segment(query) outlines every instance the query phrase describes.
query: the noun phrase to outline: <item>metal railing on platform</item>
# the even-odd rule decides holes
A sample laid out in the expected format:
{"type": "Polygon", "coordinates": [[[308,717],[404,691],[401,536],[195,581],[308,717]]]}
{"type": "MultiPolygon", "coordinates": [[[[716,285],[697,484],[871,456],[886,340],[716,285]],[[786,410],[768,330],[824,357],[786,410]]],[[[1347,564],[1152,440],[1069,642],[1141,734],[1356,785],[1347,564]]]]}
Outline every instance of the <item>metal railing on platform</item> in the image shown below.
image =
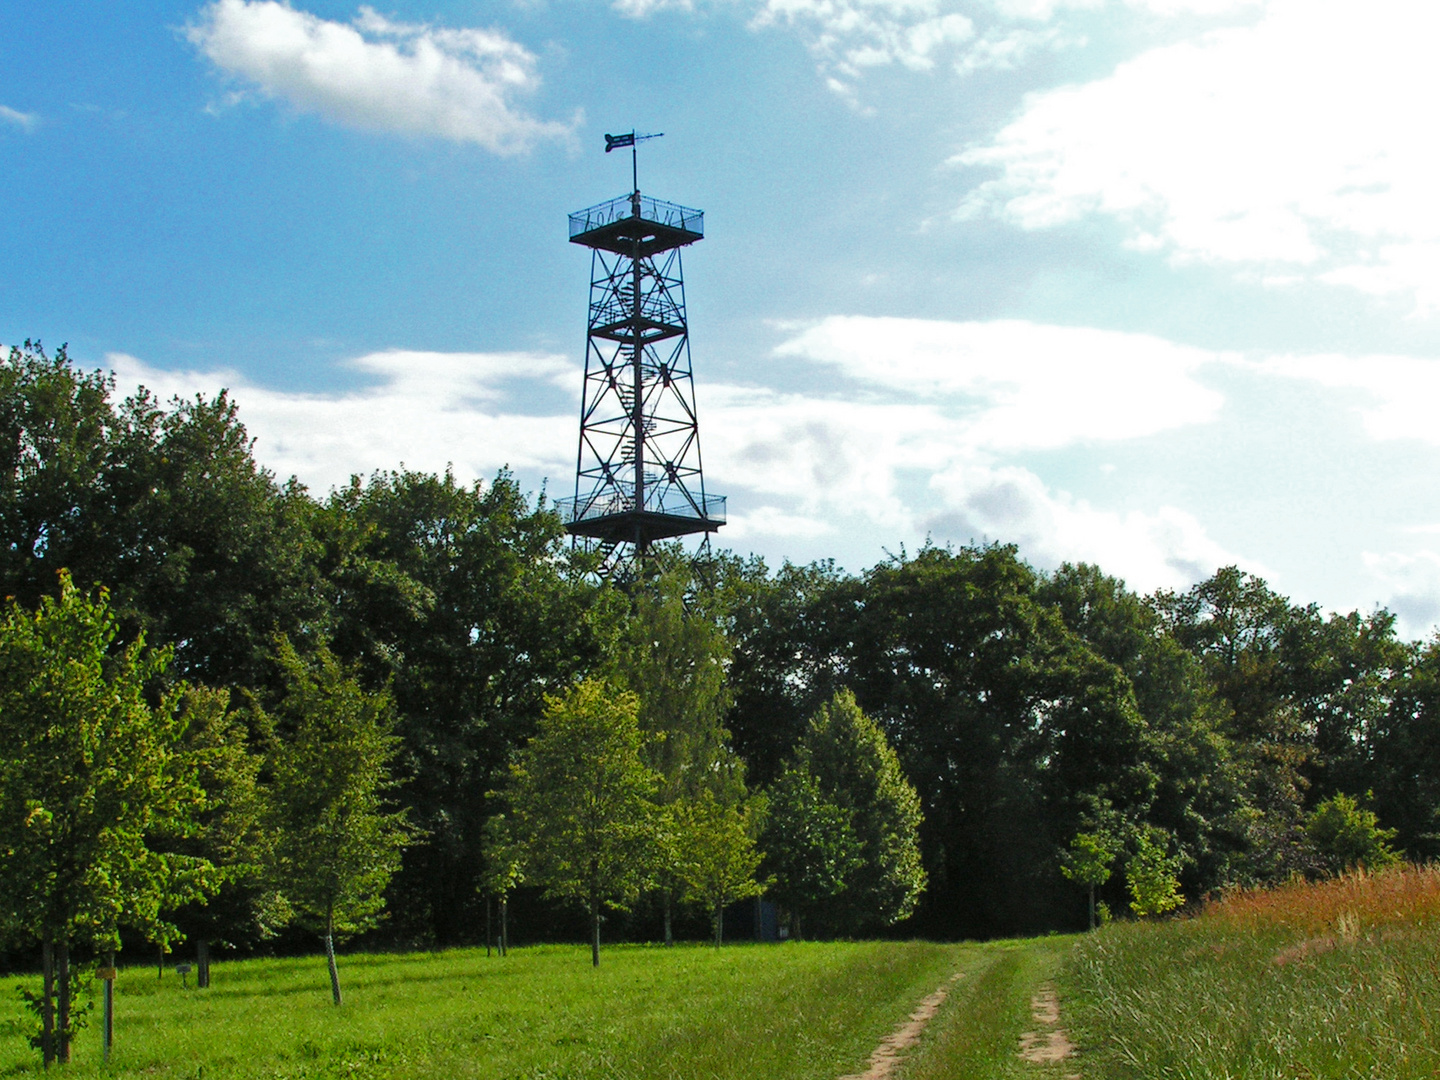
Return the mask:
{"type": "MultiPolygon", "coordinates": [[[[625,195],[569,215],[569,237],[573,238],[623,219],[633,217],[635,207],[632,195],[625,195]]],[[[703,236],[703,212],[645,196],[639,198],[639,218],[703,236]]]]}
{"type": "MultiPolygon", "coordinates": [[[[722,523],[726,521],[726,496],[710,495],[691,501],[683,492],[671,490],[653,498],[646,497],[643,512],[700,519],[722,523]]],[[[634,497],[592,495],[557,499],[554,505],[564,523],[569,524],[628,513],[635,509],[634,497]]]]}

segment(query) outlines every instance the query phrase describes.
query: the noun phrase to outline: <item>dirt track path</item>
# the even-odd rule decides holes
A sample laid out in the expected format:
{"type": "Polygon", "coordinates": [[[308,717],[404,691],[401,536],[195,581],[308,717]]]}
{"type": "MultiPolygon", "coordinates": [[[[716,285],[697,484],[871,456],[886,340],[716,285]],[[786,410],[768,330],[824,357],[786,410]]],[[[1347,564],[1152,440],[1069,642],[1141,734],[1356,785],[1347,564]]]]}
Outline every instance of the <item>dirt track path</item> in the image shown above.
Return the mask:
{"type": "Polygon", "coordinates": [[[886,1080],[904,1057],[904,1053],[918,1041],[925,1028],[948,996],[951,986],[962,977],[962,973],[956,973],[919,1004],[915,1011],[889,1035],[885,1037],[870,1055],[868,1067],[865,1072],[841,1077],[840,1080],[886,1080]]]}
{"type": "MultiPolygon", "coordinates": [[[[1060,1064],[1074,1055],[1074,1046],[1064,1029],[1060,1027],[1059,999],[1054,986],[1047,984],[1038,988],[1031,1000],[1032,1019],[1036,1027],[1020,1036],[1019,1055],[1022,1059],[1033,1064],[1060,1064]]],[[[1079,1074],[1067,1074],[1063,1080],[1080,1080],[1079,1074]]]]}

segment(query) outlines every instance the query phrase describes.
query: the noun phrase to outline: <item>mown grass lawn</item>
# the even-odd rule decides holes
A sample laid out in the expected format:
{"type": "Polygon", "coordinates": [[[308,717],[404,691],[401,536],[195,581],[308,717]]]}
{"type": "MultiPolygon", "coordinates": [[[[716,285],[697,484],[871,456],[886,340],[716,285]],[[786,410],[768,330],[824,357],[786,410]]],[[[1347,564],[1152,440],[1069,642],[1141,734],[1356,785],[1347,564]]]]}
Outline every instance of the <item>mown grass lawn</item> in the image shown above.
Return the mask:
{"type": "MultiPolygon", "coordinates": [[[[829,1080],[861,1069],[873,1047],[925,996],[975,958],[977,947],[908,942],[863,942],[761,946],[611,947],[593,971],[585,948],[553,946],[518,949],[502,960],[475,949],[410,955],[355,955],[340,961],[346,1004],[332,1006],[322,957],[216,963],[210,990],[183,989],[173,972],[159,982],[152,967],[122,970],[116,992],[116,1044],[107,1074],[161,1078],[475,1077],[502,1080],[742,1080],[829,1080]]],[[[38,1055],[24,1044],[30,1018],[22,1012],[13,977],[0,991],[0,1074],[39,1072],[38,1055]]],[[[99,1073],[98,1015],[78,1038],[67,1076],[99,1073]]]]}

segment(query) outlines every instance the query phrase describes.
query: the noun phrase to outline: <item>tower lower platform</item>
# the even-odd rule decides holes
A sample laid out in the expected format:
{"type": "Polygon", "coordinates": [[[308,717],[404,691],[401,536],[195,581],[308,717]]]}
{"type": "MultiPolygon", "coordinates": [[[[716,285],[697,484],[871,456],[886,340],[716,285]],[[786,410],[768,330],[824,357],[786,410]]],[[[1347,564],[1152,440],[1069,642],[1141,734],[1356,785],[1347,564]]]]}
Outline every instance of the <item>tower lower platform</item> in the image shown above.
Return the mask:
{"type": "Polygon", "coordinates": [[[716,532],[726,521],[726,498],[722,496],[707,496],[703,507],[689,507],[683,512],[647,509],[617,508],[592,501],[587,507],[585,498],[557,500],[556,507],[569,533],[609,543],[632,543],[642,549],[655,541],[702,533],[716,532]]]}

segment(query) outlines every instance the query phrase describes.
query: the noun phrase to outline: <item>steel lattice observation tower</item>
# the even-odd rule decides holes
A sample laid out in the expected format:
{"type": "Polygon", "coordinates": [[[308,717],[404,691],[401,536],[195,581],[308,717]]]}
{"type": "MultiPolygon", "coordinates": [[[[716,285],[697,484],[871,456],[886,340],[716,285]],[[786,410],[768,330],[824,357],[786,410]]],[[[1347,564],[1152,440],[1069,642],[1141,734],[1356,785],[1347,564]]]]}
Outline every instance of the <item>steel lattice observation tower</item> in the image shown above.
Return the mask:
{"type": "Polygon", "coordinates": [[[681,249],[703,238],[703,213],[640,194],[635,159],[635,143],[656,136],[606,135],[607,149],[631,148],[633,192],[569,215],[569,239],[592,250],[590,297],[575,495],[556,503],[568,532],[601,555],[600,572],[608,575],[641,559],[655,541],[697,534],[709,535],[725,523],[725,498],[705,491],[686,317],[681,249]]]}

